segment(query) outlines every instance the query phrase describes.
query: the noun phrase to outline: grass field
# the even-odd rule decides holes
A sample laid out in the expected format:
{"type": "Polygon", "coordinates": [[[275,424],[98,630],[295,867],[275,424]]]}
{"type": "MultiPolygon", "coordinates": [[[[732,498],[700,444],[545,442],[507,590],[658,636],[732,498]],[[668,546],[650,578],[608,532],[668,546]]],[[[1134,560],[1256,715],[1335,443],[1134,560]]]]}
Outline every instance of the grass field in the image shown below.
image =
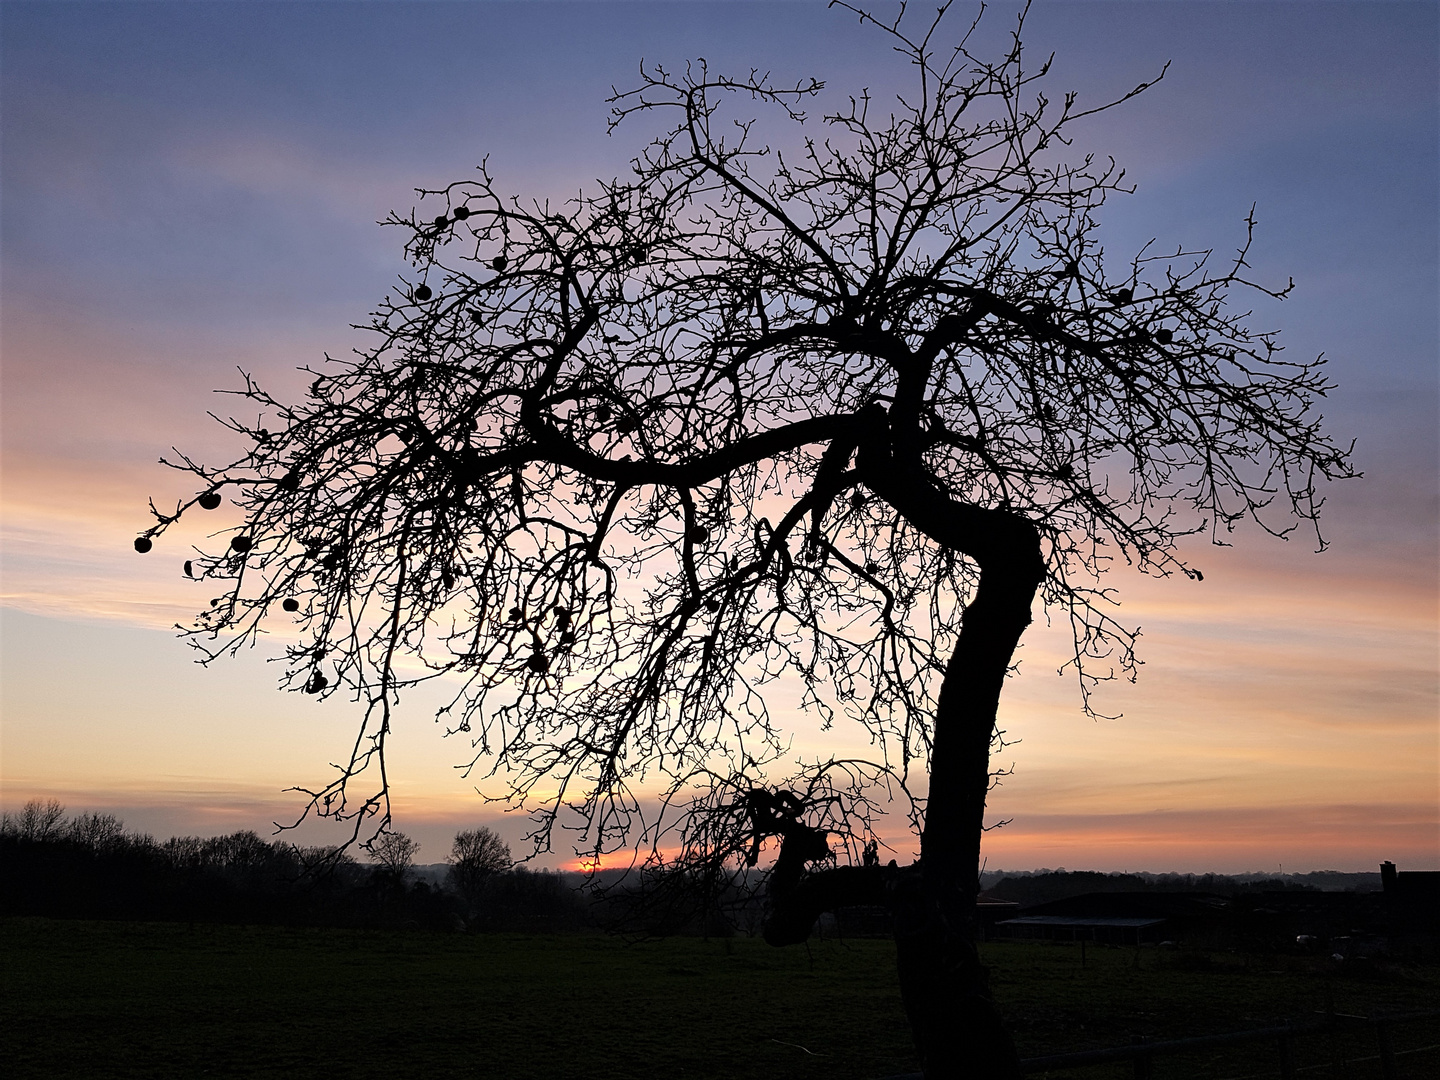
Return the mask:
{"type": "MultiPolygon", "coordinates": [[[[811,1078],[868,1080],[916,1068],[899,1003],[891,944],[885,940],[815,941],[808,947],[777,950],[748,938],[630,943],[601,935],[535,937],[0,919],[3,995],[0,1005],[0,1069],[7,1078],[330,1077],[529,1078],[811,1078]]],[[[1392,969],[1366,980],[1336,977],[1316,962],[1152,950],[1088,949],[1084,969],[1074,945],[1004,944],[986,947],[997,997],[1026,1056],[1127,1043],[1134,1034],[1160,1039],[1235,1030],[1310,1014],[1331,999],[1339,1012],[1432,1008],[1440,1003],[1440,973],[1434,968],[1392,969]]],[[[1156,1078],[1273,1075],[1273,1048],[1255,1046],[1191,1059],[1157,1062],[1156,1078]]],[[[1434,1052],[1402,1056],[1402,1078],[1434,1077],[1440,1060],[1434,1052]]],[[[1402,1049],[1438,1041],[1431,1031],[1396,1032],[1402,1049]]],[[[1064,1074],[1085,1080],[1128,1073],[1114,1068],[1064,1074]]],[[[1373,1052],[1373,1037],[1345,1050],[1350,1058],[1373,1052]]],[[[1378,1067],[1361,1064],[1344,1075],[1379,1077],[1378,1067]]],[[[1328,1059],[1318,1044],[1301,1063],[1328,1059]]]]}

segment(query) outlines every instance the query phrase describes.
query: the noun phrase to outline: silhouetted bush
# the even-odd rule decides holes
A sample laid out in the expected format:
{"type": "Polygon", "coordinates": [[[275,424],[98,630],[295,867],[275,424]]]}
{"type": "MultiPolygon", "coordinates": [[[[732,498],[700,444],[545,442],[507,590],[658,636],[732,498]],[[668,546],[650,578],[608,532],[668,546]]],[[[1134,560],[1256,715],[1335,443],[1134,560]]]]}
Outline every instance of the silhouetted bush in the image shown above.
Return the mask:
{"type": "Polygon", "coordinates": [[[470,929],[484,931],[545,932],[574,930],[594,923],[586,900],[563,875],[552,871],[532,871],[520,865],[509,870],[488,875],[479,883],[467,925],[470,929]]]}
{"type": "Polygon", "coordinates": [[[685,868],[651,868],[622,874],[607,881],[597,881],[591,908],[597,924],[614,931],[651,937],[684,936],[729,937],[738,931],[757,933],[764,918],[764,900],[752,881],[728,875],[711,876],[685,868]]]}

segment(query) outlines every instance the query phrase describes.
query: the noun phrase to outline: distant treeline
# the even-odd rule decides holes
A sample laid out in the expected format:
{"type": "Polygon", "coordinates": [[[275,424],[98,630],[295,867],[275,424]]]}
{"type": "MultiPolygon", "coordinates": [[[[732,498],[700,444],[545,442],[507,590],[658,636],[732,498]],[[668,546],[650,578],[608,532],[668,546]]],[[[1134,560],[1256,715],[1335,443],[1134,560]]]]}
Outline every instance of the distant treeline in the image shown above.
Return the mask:
{"type": "Polygon", "coordinates": [[[508,849],[488,830],[473,830],[455,838],[460,855],[443,882],[428,882],[411,873],[404,844],[378,853],[376,864],[361,864],[346,851],[266,840],[250,830],[211,838],[177,837],[163,841],[127,830],[114,815],[83,813],[66,818],[63,806],[35,801],[0,820],[0,914],[56,917],[374,927],[551,931],[577,928],[591,920],[589,907],[562,875],[511,866],[508,849]]]}
{"type": "Polygon", "coordinates": [[[1383,888],[1379,872],[1318,871],[1301,874],[1274,874],[1246,873],[1237,875],[1203,874],[1070,871],[1061,868],[1030,871],[987,871],[981,875],[981,888],[990,896],[1023,904],[1039,903],[1095,892],[1204,892],[1224,896],[1283,891],[1378,892],[1383,888]]]}
{"type": "MultiPolygon", "coordinates": [[[[754,932],[764,915],[753,881],[705,883],[684,874],[603,873],[584,891],[584,875],[529,870],[512,864],[510,852],[497,835],[483,828],[457,833],[448,863],[419,869],[412,864],[418,845],[400,833],[388,833],[370,850],[374,863],[362,864],[347,851],[265,839],[250,830],[211,838],[177,837],[162,841],[127,829],[113,814],[82,813],[67,817],[59,803],[32,801],[21,812],[0,817],[0,914],[54,917],[541,932],[603,927],[644,934],[754,932]]],[[[1326,873],[1301,876],[1134,874],[1060,870],[983,875],[984,896],[1028,906],[1095,892],[1199,892],[1226,896],[1346,888],[1363,892],[1379,888],[1379,875],[1326,873]]]]}
{"type": "Polygon", "coordinates": [[[1348,874],[1335,872],[1269,877],[1258,875],[1105,873],[1090,871],[1066,871],[1062,869],[1024,874],[986,874],[982,880],[985,895],[993,899],[1019,903],[1023,907],[1087,894],[1108,892],[1205,893],[1229,897],[1275,892],[1378,891],[1381,886],[1379,874],[1348,874]]]}

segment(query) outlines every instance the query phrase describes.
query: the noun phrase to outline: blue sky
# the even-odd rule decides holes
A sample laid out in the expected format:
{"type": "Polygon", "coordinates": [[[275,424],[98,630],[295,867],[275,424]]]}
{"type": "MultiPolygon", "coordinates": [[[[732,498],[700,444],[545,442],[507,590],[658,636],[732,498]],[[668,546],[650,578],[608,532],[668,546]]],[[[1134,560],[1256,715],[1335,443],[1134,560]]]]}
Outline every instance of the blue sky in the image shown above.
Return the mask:
{"type": "MultiPolygon", "coordinates": [[[[412,189],[463,178],[484,155],[501,183],[520,194],[560,199],[596,175],[615,175],[652,132],[640,121],[605,134],[609,88],[632,85],[640,60],[824,78],[834,92],[894,93],[906,72],[853,17],[817,3],[6,3],[1,7],[0,407],[3,411],[3,734],[4,805],[51,793],[77,808],[110,808],[156,832],[263,826],[288,806],[281,787],[318,778],[349,724],[343,706],[278,696],[260,657],[201,672],[165,629],[205,602],[179,580],[176,555],[139,559],[128,549],[148,497],[175,498],[179,488],[153,461],[173,444],[218,459],[228,443],[206,414],[239,365],[281,388],[299,385],[293,368],[351,348],[357,323],[405,269],[397,237],[373,222],[414,204],[412,189]]],[[[1142,681],[1110,694],[1121,720],[1101,725],[1080,716],[1071,685],[1049,676],[1064,645],[1037,627],[1006,703],[1017,769],[995,804],[1015,824],[991,835],[991,864],[1206,870],[1431,860],[1436,852],[1437,269],[1437,8],[1431,3],[1036,3],[1025,36],[1034,57],[1056,52],[1052,96],[1074,88],[1087,100],[1125,91],[1172,63],[1165,79],[1134,102],[1085,124],[1079,147],[1118,158],[1140,190],[1105,213],[1106,246],[1120,259],[1149,239],[1232,250],[1253,202],[1260,225],[1252,261],[1258,279],[1297,282],[1294,299],[1255,311],[1298,355],[1328,354],[1338,389],[1325,411],[1335,434],[1354,438],[1366,478],[1333,491],[1326,555],[1247,534],[1201,561],[1208,587],[1116,579],[1146,637],[1142,681]]],[[[445,833],[486,813],[449,766],[462,757],[413,701],[397,748],[401,820],[439,859],[445,833]]],[[[993,6],[981,32],[993,39],[1011,29],[1014,7],[993,6]]]]}

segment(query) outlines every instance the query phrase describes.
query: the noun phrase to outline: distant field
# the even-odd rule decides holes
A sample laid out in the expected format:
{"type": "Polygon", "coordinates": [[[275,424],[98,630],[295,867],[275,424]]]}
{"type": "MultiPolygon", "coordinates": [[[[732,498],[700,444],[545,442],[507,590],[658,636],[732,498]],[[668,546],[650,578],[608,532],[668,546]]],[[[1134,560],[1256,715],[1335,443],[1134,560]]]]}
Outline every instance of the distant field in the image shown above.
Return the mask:
{"type": "MultiPolygon", "coordinates": [[[[868,1080],[916,1068],[901,1012],[890,944],[886,940],[816,941],[809,948],[771,949],[759,941],[678,939],[634,944],[599,935],[533,937],[0,919],[0,1071],[9,1078],[311,1077],[531,1078],[868,1080]]],[[[1133,1035],[1167,1038],[1234,1030],[1311,1014],[1330,997],[1341,1013],[1440,1006],[1440,972],[1433,968],[1387,970],[1368,980],[1329,976],[1317,963],[1150,950],[1089,949],[1084,970],[1074,945],[1004,944],[987,947],[997,995],[1026,1056],[1128,1043],[1133,1035]]],[[[1272,1048],[1256,1047],[1157,1065],[1156,1078],[1275,1075],[1272,1048]]],[[[1440,1054],[1402,1055],[1402,1078],[1440,1077],[1440,1054]]],[[[1431,1030],[1396,1033],[1402,1049],[1440,1040],[1431,1030]]],[[[1127,1072],[1091,1070],[1068,1074],[1086,1080],[1127,1072]]],[[[1363,1039],[1346,1050],[1351,1057],[1375,1052],[1363,1039]]],[[[1346,1075],[1379,1077],[1378,1067],[1361,1065],[1346,1075]]],[[[1321,1039],[1301,1064],[1328,1055],[1321,1039]]]]}

